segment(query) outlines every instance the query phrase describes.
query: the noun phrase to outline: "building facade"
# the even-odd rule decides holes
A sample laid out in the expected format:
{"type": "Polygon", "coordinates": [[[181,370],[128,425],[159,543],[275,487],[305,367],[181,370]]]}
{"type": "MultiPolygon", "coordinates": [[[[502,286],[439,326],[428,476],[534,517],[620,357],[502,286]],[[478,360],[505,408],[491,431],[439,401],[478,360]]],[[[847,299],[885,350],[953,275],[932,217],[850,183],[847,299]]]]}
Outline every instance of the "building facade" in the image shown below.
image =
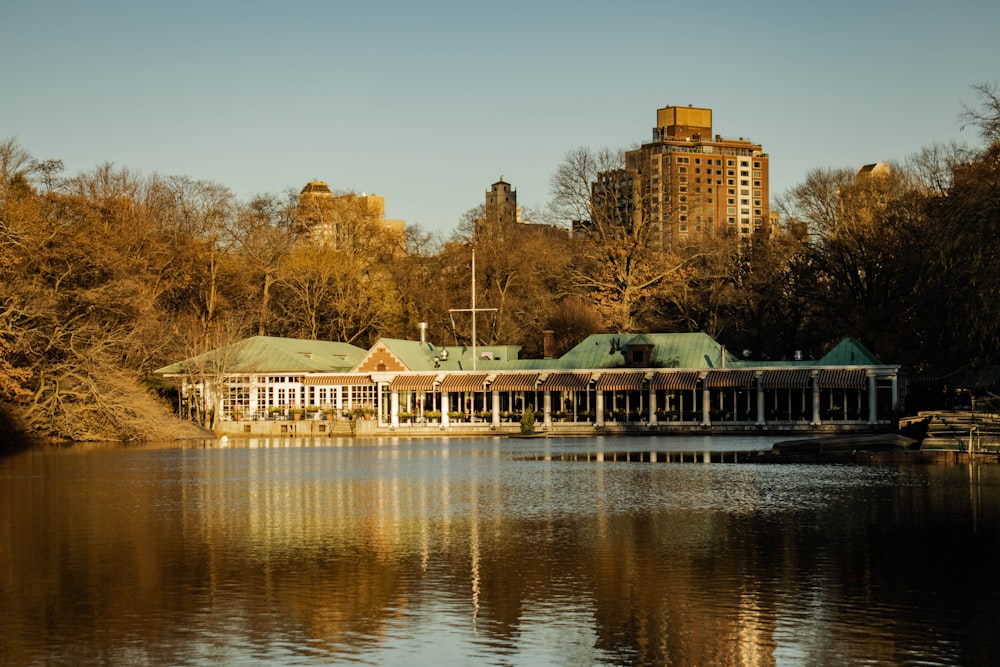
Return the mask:
{"type": "Polygon", "coordinates": [[[296,223],[301,236],[312,243],[326,245],[335,249],[350,246],[352,240],[360,234],[370,234],[373,229],[396,241],[402,247],[405,231],[405,221],[386,219],[384,197],[375,194],[353,193],[335,195],[326,183],[321,181],[311,181],[300,191],[296,213],[296,223]]]}
{"type": "Polygon", "coordinates": [[[668,106],[658,110],[652,141],[626,153],[625,169],[630,175],[626,196],[630,199],[632,215],[648,215],[653,227],[653,239],[663,248],[692,244],[715,238],[738,240],[744,246],[767,241],[773,223],[769,205],[769,158],[760,145],[744,138],[732,139],[713,134],[712,109],[706,108],[668,106]]]}
{"type": "Polygon", "coordinates": [[[707,335],[697,334],[593,334],[560,358],[520,359],[518,346],[478,347],[475,352],[464,346],[439,347],[425,341],[382,339],[366,352],[344,344],[257,337],[157,370],[158,374],[179,384],[183,399],[200,402],[220,417],[216,427],[227,433],[253,434],[329,432],[335,422],[363,423],[368,434],[435,432],[446,428],[488,434],[517,431],[524,412],[531,411],[540,428],[557,435],[605,432],[718,430],[727,431],[862,431],[891,427],[907,392],[906,377],[897,366],[882,363],[858,342],[847,338],[820,359],[773,362],[740,361],[707,335]],[[299,431],[295,422],[306,422],[299,431]]]}

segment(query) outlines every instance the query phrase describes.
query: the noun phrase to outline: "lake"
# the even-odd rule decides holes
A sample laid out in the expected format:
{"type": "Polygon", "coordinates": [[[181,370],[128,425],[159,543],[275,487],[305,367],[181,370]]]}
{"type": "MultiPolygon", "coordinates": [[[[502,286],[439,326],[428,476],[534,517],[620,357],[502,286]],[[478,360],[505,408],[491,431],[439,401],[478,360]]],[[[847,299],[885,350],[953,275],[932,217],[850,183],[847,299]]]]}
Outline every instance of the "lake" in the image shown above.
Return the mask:
{"type": "Polygon", "coordinates": [[[7,665],[256,665],[820,665],[861,664],[1000,665],[1000,466],[994,464],[906,466],[784,465],[545,460],[569,452],[752,450],[769,448],[775,438],[674,436],[543,439],[468,438],[270,439],[132,446],[109,444],[37,449],[0,458],[0,663],[7,665]]]}

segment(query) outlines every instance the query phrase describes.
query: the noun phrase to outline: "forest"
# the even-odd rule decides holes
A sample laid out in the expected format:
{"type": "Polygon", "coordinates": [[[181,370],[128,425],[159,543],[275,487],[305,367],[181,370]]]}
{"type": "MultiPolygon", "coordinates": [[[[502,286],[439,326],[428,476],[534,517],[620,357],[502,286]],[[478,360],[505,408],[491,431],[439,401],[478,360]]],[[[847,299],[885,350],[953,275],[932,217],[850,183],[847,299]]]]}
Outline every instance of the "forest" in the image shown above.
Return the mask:
{"type": "Polygon", "coordinates": [[[454,309],[468,309],[472,275],[468,263],[475,248],[477,307],[493,309],[478,316],[477,343],[522,345],[524,357],[541,356],[542,331],[554,330],[560,354],[592,332],[705,332],[748,359],[788,359],[797,351],[816,358],[845,335],[859,339],[884,361],[904,365],[913,378],[913,410],[938,404],[967,374],[1000,365],[1000,91],[996,84],[979,84],[977,104],[963,108],[960,118],[980,139],[977,146],[935,144],[903,159],[878,177],[858,178],[858,168],[814,168],[791,190],[771,196],[782,223],[765,242],[743,246],[723,237],[668,249],[649,243],[651,228],[640,214],[624,225],[591,194],[597,175],[622,166],[623,150],[570,150],[551,175],[551,202],[535,216],[548,225],[481,225],[482,206],[470,210],[447,237],[410,226],[402,236],[380,230],[361,209],[341,211],[337,243],[308,243],[296,190],[239,200],[225,185],[178,176],[146,175],[107,163],[77,175],[65,175],[59,159],[38,159],[14,138],[0,144],[0,437],[74,441],[163,439],[178,431],[165,388],[151,375],[154,369],[248,336],[263,335],[344,341],[366,348],[382,337],[415,339],[420,321],[429,323],[429,340],[447,345],[469,343],[470,327],[454,309]],[[586,234],[570,234],[570,220],[590,220],[586,234]]]}

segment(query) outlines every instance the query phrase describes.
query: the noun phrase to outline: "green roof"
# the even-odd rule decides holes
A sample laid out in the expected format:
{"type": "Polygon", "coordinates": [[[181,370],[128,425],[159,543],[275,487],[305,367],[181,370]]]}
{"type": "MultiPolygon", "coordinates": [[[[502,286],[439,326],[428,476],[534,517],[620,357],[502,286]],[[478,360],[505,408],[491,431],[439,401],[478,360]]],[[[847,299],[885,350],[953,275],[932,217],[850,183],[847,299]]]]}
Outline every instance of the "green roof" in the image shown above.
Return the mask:
{"type": "Polygon", "coordinates": [[[843,339],[827,353],[817,361],[816,365],[844,366],[859,365],[883,365],[879,359],[860,342],[855,339],[848,337],[843,339]]]}
{"type": "MultiPolygon", "coordinates": [[[[472,370],[473,366],[472,347],[463,345],[436,346],[431,343],[408,340],[382,338],[374,345],[372,351],[383,345],[411,371],[445,371],[472,370]]],[[[509,369],[509,361],[516,361],[521,346],[476,346],[476,370],[487,370],[509,369]]]]}
{"type": "Polygon", "coordinates": [[[195,372],[254,373],[297,373],[350,372],[365,354],[366,350],[346,343],[262,336],[254,336],[159,369],[154,373],[164,375],[181,375],[195,372]]]}
{"type": "MultiPolygon", "coordinates": [[[[656,334],[592,334],[557,360],[548,360],[556,362],[551,368],[568,369],[576,368],[587,369],[613,368],[628,366],[625,355],[630,345],[652,346],[649,368],[721,368],[722,346],[705,333],[660,333],[656,334]]],[[[726,351],[726,365],[736,361],[736,357],[726,351]]]]}

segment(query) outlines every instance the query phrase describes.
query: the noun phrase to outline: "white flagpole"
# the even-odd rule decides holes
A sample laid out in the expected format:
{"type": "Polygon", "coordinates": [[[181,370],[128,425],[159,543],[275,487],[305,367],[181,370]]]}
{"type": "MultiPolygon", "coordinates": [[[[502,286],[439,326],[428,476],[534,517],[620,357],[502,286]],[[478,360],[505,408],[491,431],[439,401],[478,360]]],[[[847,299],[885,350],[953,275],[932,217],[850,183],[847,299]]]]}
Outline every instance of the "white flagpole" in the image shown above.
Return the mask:
{"type": "Polygon", "coordinates": [[[472,367],[475,372],[477,361],[476,356],[476,281],[475,258],[475,251],[473,247],[472,252],[472,285],[471,289],[472,299],[472,348],[473,362],[472,367]]]}

